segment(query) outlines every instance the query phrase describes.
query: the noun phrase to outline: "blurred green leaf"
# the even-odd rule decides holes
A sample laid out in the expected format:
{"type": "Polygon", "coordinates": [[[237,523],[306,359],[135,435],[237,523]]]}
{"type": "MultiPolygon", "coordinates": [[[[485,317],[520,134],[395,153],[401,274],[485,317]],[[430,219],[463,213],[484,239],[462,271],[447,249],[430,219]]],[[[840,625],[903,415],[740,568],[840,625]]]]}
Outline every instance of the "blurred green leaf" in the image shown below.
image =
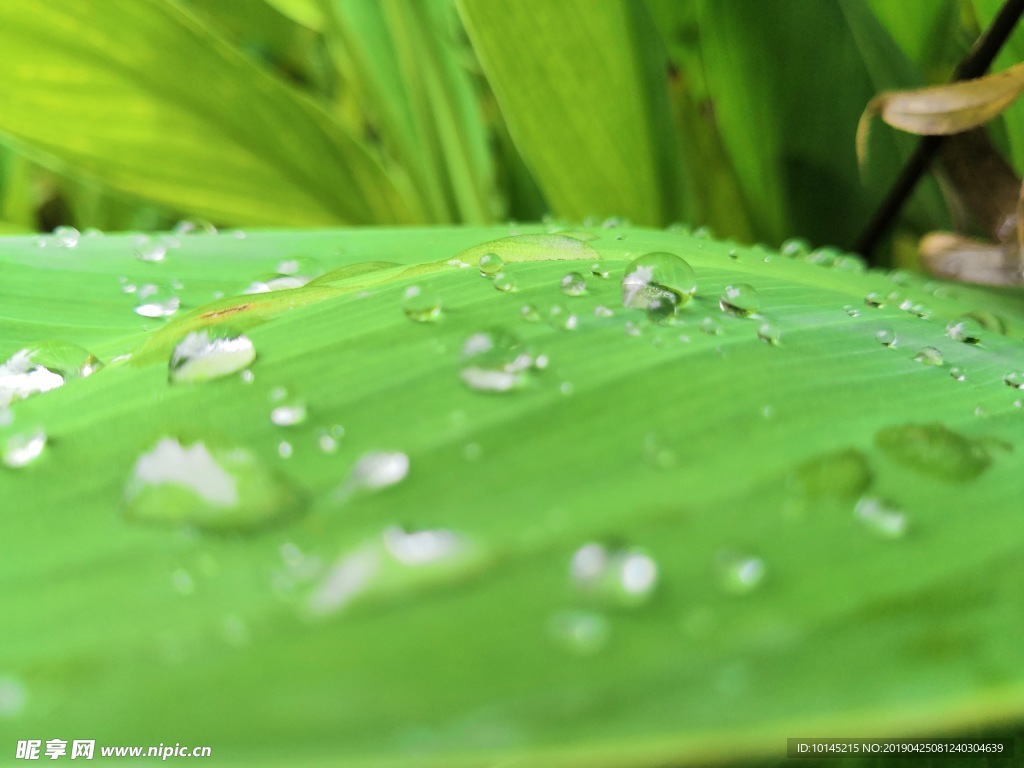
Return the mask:
{"type": "Polygon", "coordinates": [[[663,45],[643,4],[620,0],[610,0],[598,6],[584,0],[531,1],[513,0],[460,0],[459,7],[475,49],[518,149],[556,215],[579,219],[592,215],[624,217],[638,223],[663,224],[687,214],[681,191],[682,178],[667,100],[666,59],[663,45]]]}
{"type": "Polygon", "coordinates": [[[266,2],[285,16],[300,24],[316,31],[322,32],[327,25],[327,20],[321,0],[266,0],[266,2]]]}
{"type": "MultiPolygon", "coordinates": [[[[1013,164],[1019,176],[1024,174],[1024,101],[1019,101],[1008,108],[1003,116],[1007,129],[1007,137],[1013,164]]],[[[1018,24],[994,61],[991,71],[999,71],[1007,69],[1024,61],[1024,29],[1018,24]]],[[[1002,0],[972,0],[982,29],[989,26],[1003,4],[1002,0]]]]}
{"type": "Polygon", "coordinates": [[[393,181],[357,140],[343,131],[320,107],[257,67],[178,4],[151,0],[95,0],[73,4],[45,1],[4,3],[0,9],[0,45],[6,53],[0,60],[0,130],[13,141],[77,172],[87,174],[118,190],[185,211],[236,223],[314,224],[335,222],[408,221],[420,217],[414,200],[403,197],[393,181]]]}
{"type": "Polygon", "coordinates": [[[21,430],[43,425],[50,439],[37,462],[0,470],[7,547],[0,565],[0,675],[5,691],[4,727],[25,735],[83,734],[102,744],[208,743],[217,761],[256,766],[395,765],[702,765],[778,756],[788,736],[958,734],[968,725],[1015,716],[1024,702],[1019,452],[1024,449],[1024,420],[1003,375],[1021,365],[1024,319],[1019,297],[863,271],[848,256],[829,266],[651,229],[590,230],[587,240],[493,227],[189,235],[159,263],[138,260],[136,235],[83,237],[74,250],[19,237],[0,240],[0,359],[31,343],[52,338],[83,344],[109,364],[95,374],[15,404],[0,449],[21,430]],[[286,487],[310,506],[281,525],[217,536],[127,521],[122,496],[137,461],[165,437],[229,446],[286,487]],[[260,303],[262,319],[245,329],[257,350],[249,383],[236,375],[193,385],[169,384],[166,356],[121,360],[157,336],[187,332],[196,317],[227,325],[226,307],[260,303]],[[619,278],[632,254],[663,250],[685,257],[696,271],[697,293],[670,326],[621,307],[619,278]],[[517,392],[485,393],[466,387],[461,354],[467,338],[495,326],[522,339],[521,351],[548,359],[517,392]],[[137,317],[118,277],[133,285],[179,279],[183,316],[166,321],[137,317]],[[406,454],[409,476],[391,486],[345,496],[360,462],[380,451],[406,454]],[[303,288],[253,295],[240,292],[298,254],[328,273],[303,288]],[[972,310],[998,314],[1010,336],[986,330],[977,346],[946,337],[945,323],[972,310]],[[443,308],[434,322],[411,322],[401,305],[410,285],[437,291],[443,308]],[[718,308],[724,287],[753,285],[761,304],[752,318],[728,316],[718,308]],[[499,253],[518,290],[503,293],[471,266],[483,252],[499,253]],[[285,427],[270,420],[281,389],[307,406],[308,418],[285,427]],[[586,294],[567,297],[558,286],[567,271],[590,273],[595,255],[611,278],[588,277],[586,294]],[[896,305],[870,308],[864,296],[896,289],[904,300],[929,305],[922,319],[896,305]],[[941,366],[913,360],[924,346],[941,351],[941,366]],[[524,303],[550,322],[523,320],[524,303]],[[879,344],[878,331],[892,330],[896,344],[879,344]],[[939,473],[962,460],[974,470],[939,473]]]}

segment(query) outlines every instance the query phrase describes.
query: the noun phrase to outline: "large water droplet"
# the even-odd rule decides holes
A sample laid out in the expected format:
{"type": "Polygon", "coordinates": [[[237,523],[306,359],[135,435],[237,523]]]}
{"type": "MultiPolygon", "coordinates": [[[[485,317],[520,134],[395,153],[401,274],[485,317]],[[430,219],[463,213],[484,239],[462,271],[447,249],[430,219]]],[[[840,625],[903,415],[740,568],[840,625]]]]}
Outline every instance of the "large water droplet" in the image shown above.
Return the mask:
{"type": "Polygon", "coordinates": [[[86,377],[102,368],[103,364],[88,351],[74,344],[58,341],[48,341],[19,350],[0,366],[0,409],[11,402],[60,387],[67,381],[86,377]]]}
{"type": "Polygon", "coordinates": [[[758,311],[760,307],[760,300],[755,289],[747,284],[727,285],[721,295],[719,302],[720,308],[727,314],[734,317],[748,317],[758,311]]]}
{"type": "Polygon", "coordinates": [[[492,253],[486,253],[481,256],[478,262],[478,268],[481,274],[486,277],[493,277],[502,271],[505,265],[504,260],[496,254],[492,253]]]}
{"type": "Polygon", "coordinates": [[[410,285],[403,291],[402,308],[407,317],[413,321],[423,323],[432,321],[438,318],[441,312],[441,301],[438,293],[428,286],[410,285]]]}
{"type": "Polygon", "coordinates": [[[501,329],[493,329],[474,334],[463,344],[461,378],[472,389],[483,392],[504,392],[520,388],[527,384],[529,373],[534,363],[533,356],[516,335],[501,329]]]}
{"type": "Polygon", "coordinates": [[[392,525],[380,535],[345,553],[334,562],[314,586],[305,604],[306,612],[314,618],[337,614],[359,602],[388,600],[462,579],[480,568],[485,559],[484,551],[466,536],[445,529],[409,530],[392,525]]]}
{"type": "Polygon", "coordinates": [[[249,530],[292,517],[305,507],[305,498],[281,477],[272,472],[252,454],[243,448],[198,442],[183,445],[177,438],[166,437],[160,440],[153,449],[143,454],[136,463],[124,491],[124,514],[131,520],[146,523],[193,526],[202,530],[222,532],[249,530]]]}
{"type": "Polygon", "coordinates": [[[855,506],[854,515],[874,534],[882,538],[893,539],[901,538],[905,535],[908,525],[907,517],[903,511],[884,500],[872,497],[862,497],[855,506]]]}
{"type": "Polygon", "coordinates": [[[681,258],[673,254],[665,252],[653,252],[641,256],[626,265],[621,284],[623,305],[628,308],[642,309],[647,310],[654,299],[664,298],[666,293],[675,299],[674,304],[680,306],[686,304],[696,292],[696,276],[691,266],[681,258]]]}
{"type": "Polygon", "coordinates": [[[560,289],[565,295],[574,297],[583,296],[586,292],[586,282],[584,276],[578,272],[570,272],[562,277],[560,281],[560,289]]]}
{"type": "Polygon", "coordinates": [[[190,333],[176,345],[169,360],[169,378],[172,383],[195,383],[221,377],[240,371],[250,365],[255,358],[256,352],[251,340],[243,335],[234,336],[224,329],[212,329],[208,328],[190,333]]]}
{"type": "Polygon", "coordinates": [[[991,458],[983,444],[952,431],[940,424],[904,424],[883,428],[875,434],[875,443],[888,456],[902,465],[943,480],[964,482],[976,478],[990,466],[991,458]]]}
{"type": "Polygon", "coordinates": [[[612,548],[592,541],[578,549],[571,558],[570,573],[573,584],[582,595],[608,606],[635,607],[647,602],[652,596],[658,580],[658,567],[654,560],[642,550],[635,548],[612,548]]]}

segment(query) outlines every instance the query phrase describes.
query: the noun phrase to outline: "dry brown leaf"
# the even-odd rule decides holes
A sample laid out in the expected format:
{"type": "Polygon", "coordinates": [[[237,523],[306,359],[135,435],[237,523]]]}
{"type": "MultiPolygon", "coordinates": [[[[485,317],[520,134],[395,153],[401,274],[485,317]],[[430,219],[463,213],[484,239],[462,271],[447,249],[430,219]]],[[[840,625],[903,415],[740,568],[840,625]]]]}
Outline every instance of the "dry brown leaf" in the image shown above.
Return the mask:
{"type": "Polygon", "coordinates": [[[884,92],[872,99],[860,118],[857,133],[857,150],[859,163],[864,164],[871,119],[878,114],[890,126],[919,135],[948,135],[963,132],[982,125],[1000,114],[1024,91],[1024,61],[1006,70],[976,79],[916,90],[884,92]]]}
{"type": "Polygon", "coordinates": [[[922,238],[919,245],[919,251],[923,262],[930,272],[936,276],[961,282],[995,286],[1024,285],[1020,248],[1014,243],[996,244],[965,237],[947,232],[933,232],[922,238]]]}

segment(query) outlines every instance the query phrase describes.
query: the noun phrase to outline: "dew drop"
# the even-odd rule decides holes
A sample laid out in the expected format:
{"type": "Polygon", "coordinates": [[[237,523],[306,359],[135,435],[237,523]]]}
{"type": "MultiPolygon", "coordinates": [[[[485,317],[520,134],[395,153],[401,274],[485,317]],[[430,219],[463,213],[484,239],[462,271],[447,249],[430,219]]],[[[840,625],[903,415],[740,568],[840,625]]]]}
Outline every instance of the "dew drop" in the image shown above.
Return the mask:
{"type": "Polygon", "coordinates": [[[297,515],[305,506],[304,496],[245,449],[200,441],[185,445],[174,437],[165,437],[137,460],[125,488],[123,500],[125,516],[132,521],[165,525],[188,525],[207,531],[225,532],[247,530],[264,526],[297,515]]]}
{"type": "Polygon", "coordinates": [[[33,463],[42,455],[47,443],[47,436],[45,430],[39,426],[25,431],[11,431],[7,434],[0,435],[0,459],[5,467],[18,469],[33,463]]]}
{"type": "Polygon", "coordinates": [[[955,340],[964,343],[974,345],[980,343],[983,334],[985,330],[984,326],[975,318],[968,316],[964,316],[956,320],[950,322],[946,327],[946,335],[955,340]]]}
{"type": "Polygon", "coordinates": [[[503,270],[505,263],[501,257],[493,253],[486,253],[480,257],[478,264],[478,268],[482,276],[487,277],[493,277],[503,270]]]}
{"type": "Polygon", "coordinates": [[[402,299],[402,310],[409,319],[421,323],[433,322],[441,315],[441,301],[439,295],[431,288],[419,285],[411,285],[404,288],[402,299]]]}
{"type": "Polygon", "coordinates": [[[175,592],[183,596],[188,596],[194,593],[195,589],[195,585],[193,577],[188,571],[179,568],[171,573],[171,582],[175,592]]]}
{"type": "Polygon", "coordinates": [[[104,366],[95,356],[77,345],[60,341],[47,341],[19,350],[0,366],[0,408],[13,401],[22,399],[60,387],[67,381],[88,377],[104,366]]]}
{"type": "Polygon", "coordinates": [[[135,239],[134,245],[135,249],[134,254],[137,259],[147,262],[160,262],[164,260],[167,252],[167,246],[164,240],[158,239],[154,239],[145,235],[141,235],[135,239]]]}
{"type": "Polygon", "coordinates": [[[735,595],[741,595],[749,593],[756,589],[763,581],[765,576],[765,566],[762,559],[743,552],[727,550],[717,554],[715,561],[719,584],[723,591],[735,595]]]}
{"type": "Polygon", "coordinates": [[[667,293],[675,297],[675,304],[679,306],[685,305],[692,297],[696,291],[696,276],[691,266],[681,258],[673,254],[665,252],[653,252],[641,256],[629,263],[625,269],[621,284],[623,305],[628,308],[647,309],[653,299],[661,298],[667,293]]]}
{"type": "Polygon", "coordinates": [[[758,311],[760,307],[760,301],[756,291],[753,287],[747,284],[727,285],[719,300],[720,308],[729,316],[742,318],[748,317],[758,311]]]}
{"type": "Polygon", "coordinates": [[[585,277],[578,272],[570,272],[563,276],[560,281],[560,288],[563,294],[573,297],[578,297],[583,295],[587,292],[585,277]]]}
{"type": "Polygon", "coordinates": [[[663,436],[656,432],[652,432],[645,435],[642,446],[642,454],[646,462],[657,469],[668,469],[676,464],[676,454],[673,447],[663,436]]]}
{"type": "Polygon", "coordinates": [[[911,424],[889,426],[878,431],[875,436],[875,443],[887,456],[900,464],[942,480],[964,482],[978,477],[991,465],[991,458],[984,446],[979,442],[952,431],[940,424],[911,424]]]}
{"type": "Polygon", "coordinates": [[[652,596],[658,581],[658,568],[656,562],[642,550],[637,548],[612,548],[596,542],[590,542],[579,549],[571,556],[570,575],[574,586],[580,594],[608,606],[623,607],[635,607],[646,603],[652,596]]]}
{"type": "Polygon", "coordinates": [[[378,451],[364,454],[356,462],[347,481],[342,490],[342,495],[356,491],[374,491],[396,485],[405,479],[409,472],[410,462],[406,454],[399,451],[378,451]]]}
{"type": "Polygon", "coordinates": [[[876,291],[872,291],[865,295],[864,299],[865,305],[875,308],[881,308],[885,306],[886,302],[886,297],[882,292],[876,291]]]}
{"type": "Polygon", "coordinates": [[[139,287],[136,296],[138,302],[134,308],[134,312],[142,317],[153,318],[169,317],[173,315],[179,310],[181,303],[179,296],[170,287],[151,284],[146,284],[139,287]]]}
{"type": "Polygon", "coordinates": [[[792,238],[783,242],[780,248],[781,255],[791,257],[801,257],[805,256],[809,253],[811,248],[809,243],[805,240],[797,238],[792,238]]]}
{"type": "Polygon", "coordinates": [[[700,330],[707,335],[719,335],[721,332],[721,327],[715,319],[709,316],[704,318],[703,319],[700,324],[700,330]]]}
{"type": "Polygon", "coordinates": [[[888,539],[896,539],[904,537],[908,525],[905,513],[885,500],[873,497],[862,497],[856,504],[854,512],[857,519],[870,531],[877,536],[888,539]]]}
{"type": "Polygon", "coordinates": [[[845,305],[844,310],[847,315],[853,318],[858,318],[861,314],[860,310],[856,308],[851,305],[845,305]]]}
{"type": "Polygon", "coordinates": [[[527,304],[520,307],[520,316],[524,321],[534,323],[538,322],[542,319],[541,315],[535,305],[527,304]]]}
{"type": "Polygon", "coordinates": [[[493,276],[493,284],[495,289],[501,292],[509,293],[517,290],[517,285],[514,279],[506,272],[502,271],[493,276]]]}
{"type": "Polygon", "coordinates": [[[881,329],[875,333],[875,339],[884,346],[891,348],[897,346],[897,337],[894,331],[890,329],[881,329]]]}
{"type": "Polygon", "coordinates": [[[1003,379],[1004,384],[1013,388],[1024,390],[1024,372],[1020,371],[1011,371],[1004,374],[1003,379]]]}
{"type": "Polygon", "coordinates": [[[0,720],[19,716],[25,708],[28,697],[24,686],[15,678],[6,676],[0,676],[0,720]]]}
{"type": "Polygon", "coordinates": [[[768,322],[764,322],[759,327],[757,334],[759,339],[773,346],[779,345],[781,337],[778,327],[768,322]]]}
{"type": "Polygon", "coordinates": [[[674,323],[676,318],[677,302],[677,298],[675,294],[669,292],[665,292],[660,295],[650,298],[646,311],[646,315],[649,322],[656,325],[670,325],[674,323]]]}
{"type": "Polygon", "coordinates": [[[287,460],[291,458],[294,452],[294,447],[289,441],[282,441],[277,444],[279,458],[287,460]]]}
{"type": "Polygon", "coordinates": [[[307,407],[304,402],[296,400],[289,400],[278,404],[271,410],[270,419],[274,425],[285,427],[298,425],[304,423],[307,417],[307,407]]]}
{"type": "Polygon", "coordinates": [[[591,273],[592,275],[603,279],[608,278],[610,272],[606,265],[602,262],[594,262],[591,266],[591,273]]]}
{"type": "Polygon", "coordinates": [[[928,346],[921,349],[914,357],[914,361],[925,365],[934,366],[941,366],[945,363],[942,353],[935,347],[928,346]]]}
{"type": "Polygon", "coordinates": [[[69,226],[59,226],[54,229],[52,233],[54,241],[58,247],[73,248],[78,245],[80,238],[80,233],[76,228],[69,226]]]}
{"type": "Polygon", "coordinates": [[[966,371],[963,367],[955,366],[950,369],[950,374],[953,379],[960,382],[965,381],[967,377],[966,371]]]}
{"type": "Polygon", "coordinates": [[[178,222],[172,229],[172,233],[179,236],[184,235],[217,235],[217,228],[210,222],[204,219],[185,219],[178,222]]]}
{"type": "Polygon", "coordinates": [[[578,325],[578,316],[562,305],[556,304],[551,307],[549,311],[549,319],[554,326],[561,329],[570,331],[576,329],[578,325]]]}
{"type": "Polygon", "coordinates": [[[517,336],[501,329],[493,329],[474,334],[467,339],[462,349],[462,364],[460,375],[464,383],[472,389],[482,392],[505,392],[525,387],[529,380],[529,373],[534,364],[534,357],[517,336]]]}
{"type": "Polygon", "coordinates": [[[607,644],[611,631],[608,619],[601,614],[589,611],[567,610],[555,614],[550,620],[548,629],[553,640],[570,652],[582,655],[592,655],[603,649],[607,644]]]}
{"type": "Polygon", "coordinates": [[[232,336],[227,330],[207,328],[189,333],[175,346],[169,361],[169,380],[174,383],[191,383],[205,381],[229,375],[246,368],[254,361],[256,354],[252,341],[244,335],[232,336]],[[224,335],[214,335],[219,332],[224,335]]]}
{"type": "Polygon", "coordinates": [[[600,318],[605,319],[610,318],[614,316],[614,312],[611,308],[604,305],[597,305],[594,309],[594,316],[600,318]]]}

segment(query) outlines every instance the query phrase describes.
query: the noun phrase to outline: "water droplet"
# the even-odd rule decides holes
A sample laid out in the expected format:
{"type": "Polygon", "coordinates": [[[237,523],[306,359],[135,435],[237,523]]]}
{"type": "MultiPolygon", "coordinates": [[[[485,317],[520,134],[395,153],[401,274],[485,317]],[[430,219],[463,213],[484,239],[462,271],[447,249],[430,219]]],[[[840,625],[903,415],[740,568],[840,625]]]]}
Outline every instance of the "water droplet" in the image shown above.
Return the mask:
{"type": "Polygon", "coordinates": [[[517,290],[517,285],[513,278],[507,273],[503,271],[493,276],[493,284],[495,289],[501,292],[513,292],[517,290]]]}
{"type": "Polygon", "coordinates": [[[773,346],[777,346],[780,342],[781,334],[778,327],[768,322],[764,322],[759,327],[757,334],[759,339],[773,346]]]}
{"type": "Polygon", "coordinates": [[[164,260],[167,252],[167,244],[161,239],[154,239],[145,235],[141,235],[135,239],[134,244],[135,249],[134,253],[136,258],[142,261],[149,262],[160,262],[164,260]]]}
{"type": "Polygon", "coordinates": [[[845,305],[844,310],[847,315],[853,318],[858,318],[861,314],[860,310],[856,308],[851,305],[845,305]]]}
{"type": "Polygon", "coordinates": [[[991,458],[982,444],[950,430],[941,424],[904,424],[884,428],[875,434],[875,443],[885,454],[895,461],[910,468],[943,480],[964,482],[976,478],[991,465],[991,458]]]}
{"type": "Polygon", "coordinates": [[[185,219],[178,222],[172,229],[172,233],[177,236],[186,235],[217,235],[217,228],[210,222],[204,219],[185,219]]]}
{"type": "Polygon", "coordinates": [[[928,346],[921,349],[914,357],[914,361],[931,366],[941,366],[945,363],[942,353],[935,347],[928,346]]]}
{"type": "Polygon", "coordinates": [[[589,655],[599,652],[607,644],[610,634],[610,625],[608,619],[600,614],[588,611],[569,610],[556,613],[549,622],[549,631],[553,639],[568,650],[581,655],[589,655]]]}
{"type": "Polygon", "coordinates": [[[834,267],[836,260],[840,254],[834,248],[826,247],[822,247],[813,250],[804,257],[804,261],[824,267],[834,267]]]}
{"type": "Polygon", "coordinates": [[[886,302],[886,297],[882,292],[876,291],[872,291],[865,295],[864,300],[865,304],[874,308],[881,308],[885,306],[886,302]]]}
{"type": "Polygon", "coordinates": [[[405,479],[409,472],[410,462],[406,454],[399,451],[377,451],[364,454],[356,462],[347,481],[343,486],[338,495],[347,496],[356,491],[374,491],[396,485],[405,479]]]}
{"type": "Polygon", "coordinates": [[[792,238],[783,242],[780,248],[781,255],[792,257],[801,257],[805,256],[809,253],[811,248],[809,243],[805,240],[797,238],[792,238]]]}
{"type": "Polygon", "coordinates": [[[19,716],[24,710],[28,697],[24,686],[15,678],[0,675],[0,720],[19,716]]]}
{"type": "Polygon", "coordinates": [[[600,278],[609,278],[609,270],[603,262],[594,262],[591,266],[591,274],[600,278]]]}
{"type": "Polygon", "coordinates": [[[59,341],[47,341],[19,350],[0,366],[0,407],[4,407],[14,400],[22,399],[60,387],[67,381],[86,377],[102,368],[103,364],[88,351],[76,345],[59,341]]]}
{"type": "Polygon", "coordinates": [[[811,501],[817,501],[828,498],[841,499],[851,499],[860,496],[871,484],[872,476],[867,459],[861,451],[850,448],[816,456],[801,464],[790,477],[790,487],[799,495],[811,501]]]}
{"type": "Polygon", "coordinates": [[[604,305],[597,305],[594,309],[594,316],[600,318],[605,319],[610,318],[614,316],[614,311],[610,308],[604,305]]]}
{"type": "Polygon", "coordinates": [[[504,392],[520,388],[527,384],[529,372],[534,364],[534,357],[517,336],[501,329],[493,329],[473,334],[463,345],[461,376],[464,383],[474,390],[484,392],[504,392]]]}
{"type": "Polygon", "coordinates": [[[586,284],[584,276],[577,272],[570,272],[562,277],[560,281],[560,288],[563,294],[574,297],[583,296],[586,292],[586,284]]]}
{"type": "Polygon", "coordinates": [[[278,263],[276,267],[277,273],[282,276],[300,277],[308,281],[320,276],[324,273],[324,269],[320,262],[312,257],[300,256],[293,256],[278,263]]]}
{"type": "Polygon", "coordinates": [[[704,318],[703,319],[700,324],[700,330],[707,335],[719,335],[721,332],[721,327],[715,319],[709,316],[704,318]]]}
{"type": "Polygon", "coordinates": [[[520,309],[520,315],[523,320],[529,322],[538,322],[542,319],[539,311],[533,304],[525,304],[520,309]]]}
{"type": "Polygon", "coordinates": [[[950,374],[953,379],[961,382],[966,380],[966,371],[963,367],[955,366],[950,369],[950,374]]]}
{"type": "Polygon", "coordinates": [[[875,333],[875,339],[884,346],[891,348],[897,346],[897,337],[894,331],[890,329],[881,329],[875,333]]]}
{"type": "Polygon", "coordinates": [[[183,596],[188,596],[194,593],[195,587],[194,579],[190,573],[183,569],[177,569],[171,573],[171,582],[175,592],[183,596]]]}
{"type": "Polygon", "coordinates": [[[422,323],[430,322],[438,318],[441,312],[441,301],[439,295],[429,287],[418,285],[410,285],[405,288],[402,299],[402,308],[406,316],[411,320],[422,323]]]}
{"type": "Polygon", "coordinates": [[[250,369],[242,370],[239,377],[242,382],[246,384],[252,384],[255,380],[255,375],[250,369]]]}
{"type": "Polygon", "coordinates": [[[1006,373],[1003,377],[1004,384],[1013,388],[1024,390],[1024,372],[1016,371],[1012,371],[1006,373]]]}
{"type": "Polygon", "coordinates": [[[204,381],[225,376],[246,368],[254,361],[256,354],[252,341],[244,335],[233,336],[226,330],[209,328],[189,333],[175,347],[169,360],[169,381],[176,383],[191,383],[204,381]]]}
{"type": "Polygon", "coordinates": [[[715,562],[720,586],[725,592],[736,595],[741,595],[749,593],[756,589],[763,581],[765,576],[765,566],[762,559],[749,554],[730,550],[720,552],[716,557],[715,562]]]}
{"type": "Polygon", "coordinates": [[[902,538],[905,534],[908,525],[906,516],[903,511],[884,500],[872,497],[862,497],[855,506],[854,514],[872,533],[882,538],[891,539],[902,538]]]}
{"type": "Polygon", "coordinates": [[[306,506],[304,497],[281,477],[272,472],[252,454],[243,448],[199,441],[184,445],[175,438],[167,437],[160,440],[153,449],[140,456],[133,469],[124,491],[124,514],[131,520],[144,523],[193,526],[202,530],[223,532],[253,529],[288,518],[300,512],[306,506]]]}
{"type": "Polygon", "coordinates": [[[946,327],[946,335],[955,340],[964,343],[973,345],[980,343],[983,334],[985,330],[984,326],[975,318],[968,316],[964,316],[956,320],[950,322],[946,327]]]}
{"type": "Polygon", "coordinates": [[[572,312],[562,305],[555,304],[549,309],[549,319],[554,326],[563,330],[575,330],[578,325],[578,317],[572,312]]]}
{"type": "Polygon", "coordinates": [[[445,529],[408,530],[394,525],[384,530],[382,534],[345,553],[329,566],[313,588],[305,603],[306,612],[314,619],[336,614],[362,601],[395,599],[407,594],[459,580],[480,569],[486,558],[484,550],[464,535],[445,529]]]}
{"type": "Polygon", "coordinates": [[[11,468],[22,468],[34,462],[43,454],[47,441],[47,436],[45,431],[41,426],[22,431],[5,430],[5,434],[0,435],[0,459],[5,466],[11,468]]]}
{"type": "Polygon", "coordinates": [[[863,259],[856,255],[852,254],[841,254],[836,256],[833,262],[833,268],[836,269],[856,273],[862,273],[867,270],[867,266],[863,259]]]}
{"type": "Polygon", "coordinates": [[[664,292],[661,295],[650,297],[646,311],[646,315],[649,322],[656,325],[670,325],[674,323],[676,318],[677,302],[677,297],[673,294],[669,292],[664,292]]]}
{"type": "Polygon", "coordinates": [[[80,238],[80,233],[76,228],[69,226],[57,226],[52,233],[54,242],[60,247],[73,248],[78,245],[80,238]]]}
{"type": "Polygon", "coordinates": [[[478,265],[479,270],[482,276],[487,277],[493,277],[503,270],[505,263],[501,257],[493,253],[486,253],[479,258],[478,265]]]}
{"type": "Polygon", "coordinates": [[[627,321],[624,325],[624,330],[627,336],[635,337],[642,335],[642,329],[635,321],[627,321]]]}
{"type": "Polygon", "coordinates": [[[676,299],[675,304],[679,306],[685,305],[692,297],[696,291],[696,278],[692,267],[680,257],[666,252],[656,252],[643,255],[630,262],[625,269],[621,284],[623,305],[628,308],[647,309],[653,299],[662,298],[667,293],[676,299]]]}
{"type": "Polygon", "coordinates": [[[293,445],[287,441],[282,441],[278,443],[278,454],[281,459],[290,459],[294,451],[293,445]]]}
{"type": "Polygon", "coordinates": [[[652,596],[658,580],[658,567],[654,560],[642,550],[635,548],[612,548],[596,542],[591,542],[578,549],[571,558],[570,573],[573,584],[581,594],[607,605],[621,607],[635,607],[646,603],[652,596]]]}
{"type": "Polygon", "coordinates": [[[181,303],[179,296],[170,287],[153,284],[144,284],[138,290],[136,296],[139,303],[134,307],[134,312],[142,317],[153,318],[168,317],[173,315],[179,310],[181,303]]]}
{"type": "Polygon", "coordinates": [[[887,276],[890,281],[898,285],[904,286],[910,283],[910,279],[909,275],[905,270],[899,269],[892,269],[887,276]]]}
{"type": "Polygon", "coordinates": [[[466,461],[477,461],[483,456],[483,450],[479,443],[473,442],[466,444],[463,448],[463,456],[466,461]]]}
{"type": "Polygon", "coordinates": [[[672,445],[661,435],[655,432],[650,432],[643,439],[642,454],[647,463],[658,469],[668,469],[676,464],[676,454],[672,445]]]}
{"type": "Polygon", "coordinates": [[[693,230],[692,237],[699,240],[710,239],[713,237],[713,231],[707,226],[701,226],[693,230]]]}
{"type": "Polygon", "coordinates": [[[719,305],[723,312],[733,317],[748,317],[758,311],[760,307],[760,301],[756,291],[753,287],[747,284],[727,285],[720,298],[719,305]]]}
{"type": "Polygon", "coordinates": [[[304,423],[307,417],[307,407],[304,402],[297,400],[287,400],[274,406],[269,417],[273,425],[285,427],[298,425],[304,423]]]}

